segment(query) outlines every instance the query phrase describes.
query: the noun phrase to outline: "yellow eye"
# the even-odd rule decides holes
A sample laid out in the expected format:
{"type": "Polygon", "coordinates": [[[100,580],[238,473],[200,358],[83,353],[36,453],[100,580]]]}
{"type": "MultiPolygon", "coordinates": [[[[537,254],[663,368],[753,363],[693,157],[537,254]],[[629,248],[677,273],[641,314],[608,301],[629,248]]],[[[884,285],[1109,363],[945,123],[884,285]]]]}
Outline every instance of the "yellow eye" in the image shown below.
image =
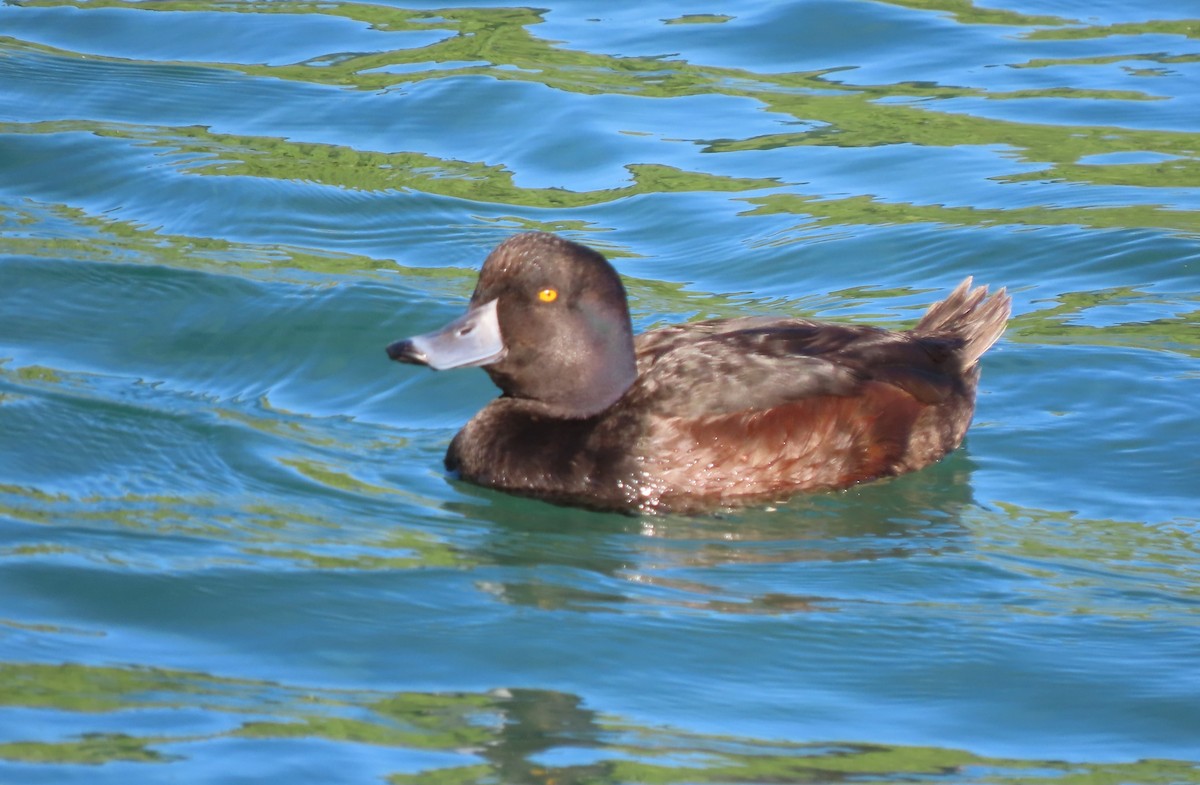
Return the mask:
{"type": "Polygon", "coordinates": [[[555,288],[547,287],[540,290],[537,295],[540,301],[546,303],[554,302],[558,296],[558,292],[555,288]]]}

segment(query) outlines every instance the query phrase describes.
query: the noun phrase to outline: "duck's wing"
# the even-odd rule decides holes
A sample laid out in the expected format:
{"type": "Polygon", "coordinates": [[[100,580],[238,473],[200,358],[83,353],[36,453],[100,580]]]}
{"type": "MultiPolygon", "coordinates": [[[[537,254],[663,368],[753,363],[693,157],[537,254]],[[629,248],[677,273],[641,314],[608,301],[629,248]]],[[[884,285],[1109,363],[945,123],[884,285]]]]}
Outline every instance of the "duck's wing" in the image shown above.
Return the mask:
{"type": "Polygon", "coordinates": [[[663,415],[704,417],[750,410],[767,410],[812,398],[862,395],[863,385],[870,382],[891,386],[922,403],[936,403],[954,392],[961,384],[952,361],[955,339],[929,338],[867,326],[820,323],[803,320],[754,317],[704,322],[661,329],[638,336],[637,345],[640,396],[663,415]]]}
{"type": "Polygon", "coordinates": [[[975,368],[964,371],[955,359],[956,342],[866,327],[833,325],[791,320],[738,320],[653,332],[637,344],[641,377],[633,390],[635,409],[649,413],[640,449],[645,509],[690,509],[698,503],[736,503],[819,488],[836,488],[929,465],[957,445],[971,417],[975,368]]]}

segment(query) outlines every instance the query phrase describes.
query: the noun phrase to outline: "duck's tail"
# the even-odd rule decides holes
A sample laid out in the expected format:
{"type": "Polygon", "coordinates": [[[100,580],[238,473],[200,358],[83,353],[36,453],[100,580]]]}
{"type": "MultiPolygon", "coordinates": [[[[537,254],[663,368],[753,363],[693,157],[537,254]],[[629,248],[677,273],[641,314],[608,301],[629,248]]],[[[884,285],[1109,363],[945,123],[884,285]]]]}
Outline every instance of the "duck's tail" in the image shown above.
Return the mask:
{"type": "Polygon", "coordinates": [[[915,335],[950,336],[962,341],[960,353],[964,369],[975,365],[984,352],[994,344],[1005,330],[1011,309],[1011,299],[1003,287],[989,297],[986,285],[971,289],[972,278],[968,277],[945,299],[931,306],[912,331],[915,335]]]}

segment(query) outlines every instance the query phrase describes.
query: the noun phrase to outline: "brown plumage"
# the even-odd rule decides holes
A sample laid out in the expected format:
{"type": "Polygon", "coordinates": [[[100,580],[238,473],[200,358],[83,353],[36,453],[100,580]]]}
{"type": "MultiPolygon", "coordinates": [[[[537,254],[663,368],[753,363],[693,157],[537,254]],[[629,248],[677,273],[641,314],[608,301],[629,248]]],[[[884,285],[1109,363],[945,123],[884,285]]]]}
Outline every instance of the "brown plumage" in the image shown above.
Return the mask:
{"type": "Polygon", "coordinates": [[[392,344],[391,358],[440,368],[482,364],[505,394],[477,414],[450,443],[446,467],[474,483],[557,502],[624,511],[694,511],[779,499],[801,491],[843,488],[864,481],[921,469],[959,445],[973,415],[980,356],[1003,334],[1010,304],[1003,289],[990,297],[967,279],[908,331],[759,317],[718,320],[662,328],[633,338],[623,289],[613,269],[596,252],[552,235],[533,233],[509,238],[487,258],[467,315],[439,332],[392,344]]]}

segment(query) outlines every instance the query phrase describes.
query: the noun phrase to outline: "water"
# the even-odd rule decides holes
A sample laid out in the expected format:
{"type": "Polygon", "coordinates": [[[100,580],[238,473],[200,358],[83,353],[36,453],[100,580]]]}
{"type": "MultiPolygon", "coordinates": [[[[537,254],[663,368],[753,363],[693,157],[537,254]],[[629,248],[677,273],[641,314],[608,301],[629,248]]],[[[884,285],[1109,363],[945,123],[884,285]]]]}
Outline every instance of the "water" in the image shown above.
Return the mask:
{"type": "Polygon", "coordinates": [[[31,0],[0,5],[0,781],[10,783],[305,782],[481,783],[686,782],[1200,783],[1200,423],[1200,132],[1200,4],[1002,0],[998,3],[832,0],[724,5],[550,3],[547,10],[472,4],[31,0]],[[719,516],[629,519],[496,495],[446,478],[440,459],[454,431],[495,393],[481,371],[435,374],[386,362],[385,345],[459,314],[487,249],[521,228],[554,230],[604,249],[627,280],[637,327],[750,311],[903,326],[968,273],[1015,295],[1009,333],[986,357],[977,420],[964,448],[934,468],[892,481],[719,516]]]}

